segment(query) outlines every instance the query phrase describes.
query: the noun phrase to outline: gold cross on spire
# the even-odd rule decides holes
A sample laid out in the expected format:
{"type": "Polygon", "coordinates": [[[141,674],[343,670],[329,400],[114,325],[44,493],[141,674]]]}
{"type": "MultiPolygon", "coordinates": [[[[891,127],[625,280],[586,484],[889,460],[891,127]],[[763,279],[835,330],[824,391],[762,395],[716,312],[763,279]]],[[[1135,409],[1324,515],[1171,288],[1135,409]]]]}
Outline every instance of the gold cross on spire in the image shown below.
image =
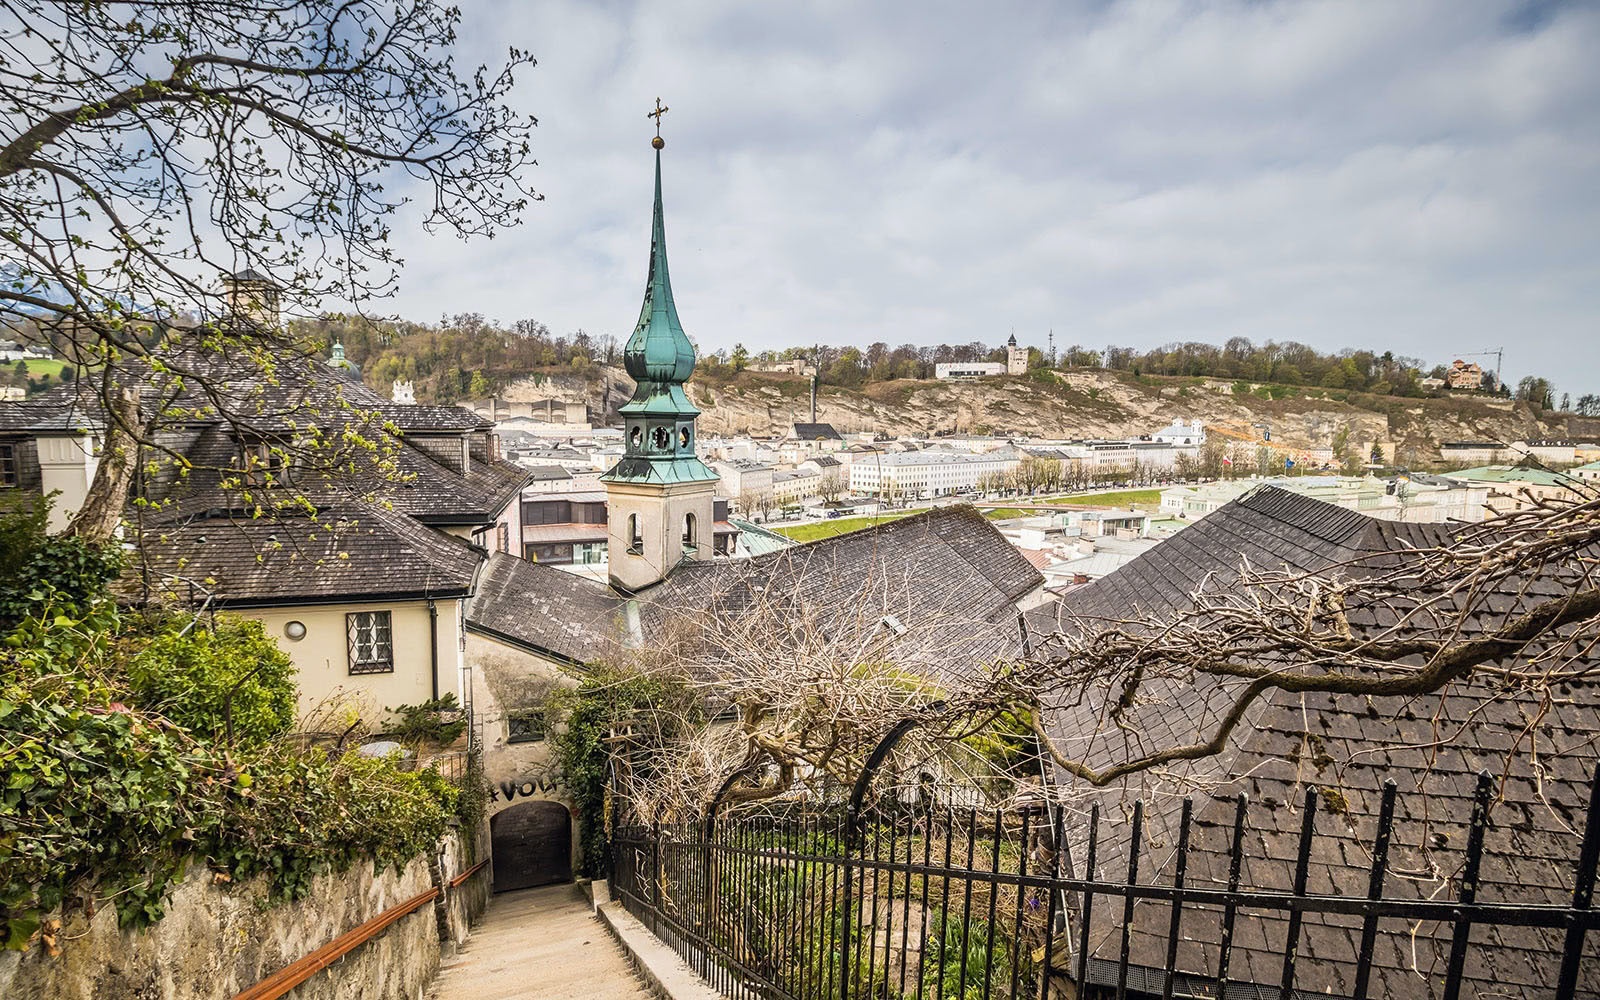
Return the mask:
{"type": "Polygon", "coordinates": [[[660,133],[661,121],[662,116],[670,110],[667,106],[663,106],[659,96],[656,100],[656,106],[654,110],[647,113],[647,117],[654,118],[656,126],[656,135],[652,141],[653,147],[659,150],[665,145],[660,133]]]}

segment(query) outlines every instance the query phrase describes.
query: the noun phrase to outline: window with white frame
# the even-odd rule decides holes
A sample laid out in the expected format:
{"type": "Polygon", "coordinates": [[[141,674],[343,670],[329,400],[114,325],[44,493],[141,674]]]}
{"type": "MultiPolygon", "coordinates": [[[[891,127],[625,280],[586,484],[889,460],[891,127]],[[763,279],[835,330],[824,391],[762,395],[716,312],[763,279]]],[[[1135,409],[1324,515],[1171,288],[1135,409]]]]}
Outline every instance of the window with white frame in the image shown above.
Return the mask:
{"type": "Polygon", "coordinates": [[[394,669],[391,612],[385,611],[352,612],[347,614],[349,664],[348,673],[353,674],[391,673],[394,669]]]}
{"type": "Polygon", "coordinates": [[[0,443],[0,488],[17,487],[19,479],[15,445],[11,443],[0,443]]]}

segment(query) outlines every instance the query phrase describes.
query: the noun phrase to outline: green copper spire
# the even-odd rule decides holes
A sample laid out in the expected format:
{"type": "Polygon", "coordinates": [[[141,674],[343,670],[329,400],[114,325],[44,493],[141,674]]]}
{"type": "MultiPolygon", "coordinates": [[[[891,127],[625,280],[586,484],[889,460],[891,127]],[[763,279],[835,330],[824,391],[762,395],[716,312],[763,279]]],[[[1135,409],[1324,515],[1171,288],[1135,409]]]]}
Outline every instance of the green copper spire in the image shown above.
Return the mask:
{"type": "Polygon", "coordinates": [[[694,350],[683,329],[676,310],[671,287],[665,241],[661,175],[661,152],[656,150],[653,229],[649,268],[642,308],[635,330],[624,347],[624,364],[631,377],[640,384],[681,385],[691,376],[695,364],[694,350]]]}
{"type": "Polygon", "coordinates": [[[694,371],[695,357],[693,346],[684,332],[675,307],[667,262],[661,176],[661,139],[654,141],[656,152],[652,242],[644,299],[636,328],[624,347],[624,366],[637,385],[631,400],[618,409],[625,422],[625,456],[601,478],[607,482],[677,483],[713,480],[718,477],[696,456],[694,419],[700,412],[689,400],[683,386],[694,371]]]}

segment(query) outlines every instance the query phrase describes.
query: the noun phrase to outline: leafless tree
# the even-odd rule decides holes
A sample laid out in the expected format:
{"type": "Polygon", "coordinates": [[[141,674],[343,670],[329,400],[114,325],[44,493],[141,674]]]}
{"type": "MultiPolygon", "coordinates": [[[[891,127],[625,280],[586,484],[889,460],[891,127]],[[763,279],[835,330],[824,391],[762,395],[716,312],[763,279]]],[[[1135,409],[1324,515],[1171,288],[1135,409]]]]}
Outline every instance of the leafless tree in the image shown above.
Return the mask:
{"type": "MultiPolygon", "coordinates": [[[[451,60],[460,12],[429,0],[355,0],[340,4],[290,0],[264,5],[246,0],[131,0],[121,3],[0,0],[0,240],[6,245],[0,312],[27,316],[82,374],[79,381],[96,397],[108,430],[104,459],[76,530],[106,538],[121,515],[141,446],[164,405],[139,399],[140,385],[178,386],[217,411],[231,407],[201,356],[252,364],[270,381],[276,359],[304,350],[268,319],[230,298],[220,279],[243,274],[255,304],[302,310],[326,295],[355,303],[391,292],[399,260],[389,240],[390,218],[406,200],[422,202],[424,225],[464,236],[487,235],[514,221],[533,195],[521,185],[533,122],[505,104],[516,71],[533,61],[513,48],[502,67],[458,75],[451,60]]],[[[231,406],[237,422],[250,423],[251,404],[231,406]]]]}
{"type": "Polygon", "coordinates": [[[1136,608],[1111,616],[1068,615],[1045,648],[1010,672],[997,673],[994,687],[964,710],[1031,705],[1042,749],[1067,773],[1097,786],[1140,772],[1222,753],[1258,703],[1274,692],[1391,698],[1440,693],[1473,680],[1485,681],[1499,698],[1525,698],[1548,709],[1565,684],[1592,682],[1600,667],[1595,654],[1600,638],[1600,496],[1588,490],[1578,499],[1525,498],[1525,508],[1474,525],[1453,525],[1430,544],[1362,555],[1310,572],[1241,564],[1234,573],[1214,573],[1178,610],[1143,614],[1136,608]],[[1084,740],[1051,728],[1049,721],[1057,712],[1096,720],[1092,727],[1109,731],[1138,726],[1141,711],[1176,697],[1213,699],[1198,728],[1186,739],[1108,760],[1083,754],[1084,740]]]}
{"type": "Polygon", "coordinates": [[[838,501],[845,491],[845,483],[839,474],[833,470],[820,476],[818,488],[818,493],[824,503],[830,505],[838,501]]]}

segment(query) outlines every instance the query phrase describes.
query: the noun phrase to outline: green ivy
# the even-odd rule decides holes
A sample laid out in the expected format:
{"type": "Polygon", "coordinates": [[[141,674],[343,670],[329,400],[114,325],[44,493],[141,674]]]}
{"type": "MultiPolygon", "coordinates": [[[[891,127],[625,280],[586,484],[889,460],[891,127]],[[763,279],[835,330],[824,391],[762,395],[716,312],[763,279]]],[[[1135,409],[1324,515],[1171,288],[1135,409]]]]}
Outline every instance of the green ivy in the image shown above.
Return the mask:
{"type": "Polygon", "coordinates": [[[120,572],[121,554],[115,547],[98,547],[75,537],[51,536],[46,531],[51,498],[28,498],[23,504],[0,514],[0,632],[10,629],[23,619],[48,607],[70,613],[81,610],[103,593],[106,586],[120,572]]]}
{"type": "MultiPolygon", "coordinates": [[[[702,705],[682,683],[664,677],[598,668],[575,689],[556,689],[546,707],[549,717],[558,722],[552,740],[552,755],[573,805],[581,834],[580,874],[592,877],[605,877],[609,852],[606,822],[608,763],[612,750],[605,740],[626,725],[641,745],[659,744],[663,728],[697,717],[702,705]]],[[[637,763],[648,761],[649,753],[640,755],[637,763]]]]}
{"type": "Polygon", "coordinates": [[[0,945],[25,948],[44,913],[64,903],[106,898],[115,906],[122,927],[141,927],[161,917],[167,892],[193,858],[231,879],[265,876],[273,899],[299,898],[316,876],[370,858],[377,866],[399,866],[432,848],[456,814],[460,792],[432,770],[403,772],[394,760],[297,750],[269,742],[235,751],[135,705],[136,693],[117,683],[103,661],[118,655],[94,634],[105,622],[61,617],[11,632],[0,649],[0,945]],[[73,649],[83,659],[77,673],[58,669],[73,649]]]}
{"type": "Polygon", "coordinates": [[[45,914],[61,906],[110,904],[124,927],[139,928],[161,918],[169,890],[192,862],[204,863],[224,882],[262,876],[276,901],[304,896],[316,876],[364,861],[397,868],[432,849],[454,819],[474,828],[483,813],[483,793],[464,794],[433,770],[406,772],[396,759],[335,756],[272,741],[293,723],[295,703],[292,668],[257,623],[224,615],[197,620],[185,615],[142,617],[120,612],[103,591],[112,558],[68,540],[38,540],[44,521],[0,516],[0,540],[32,546],[20,559],[12,548],[0,548],[0,561],[17,573],[2,584],[13,616],[0,621],[0,948],[22,949],[34,940],[45,914]],[[225,739],[225,717],[231,710],[234,741],[225,739]]]}

